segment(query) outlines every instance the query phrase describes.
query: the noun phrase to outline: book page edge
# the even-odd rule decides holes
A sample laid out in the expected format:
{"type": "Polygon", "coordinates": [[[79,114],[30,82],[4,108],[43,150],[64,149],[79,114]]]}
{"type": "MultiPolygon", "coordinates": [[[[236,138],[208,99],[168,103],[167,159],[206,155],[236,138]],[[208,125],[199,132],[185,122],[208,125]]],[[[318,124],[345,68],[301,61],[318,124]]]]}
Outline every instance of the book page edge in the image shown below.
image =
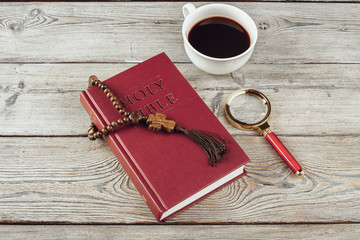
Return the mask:
{"type": "Polygon", "coordinates": [[[179,203],[162,214],[160,221],[161,221],[169,216],[185,207],[199,199],[214,190],[230,181],[240,175],[244,172],[244,166],[240,166],[242,167],[236,169],[222,178],[206,187],[179,203]]]}

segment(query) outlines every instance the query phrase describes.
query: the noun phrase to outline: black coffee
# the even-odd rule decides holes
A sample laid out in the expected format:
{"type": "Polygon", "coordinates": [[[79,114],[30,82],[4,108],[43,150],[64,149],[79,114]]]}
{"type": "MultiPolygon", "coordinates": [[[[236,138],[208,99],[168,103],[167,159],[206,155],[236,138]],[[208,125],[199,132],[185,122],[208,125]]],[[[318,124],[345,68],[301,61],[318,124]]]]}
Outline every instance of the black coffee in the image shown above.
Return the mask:
{"type": "Polygon", "coordinates": [[[234,21],[230,19],[222,17],[212,17],[201,21],[194,26],[189,32],[188,39],[191,45],[197,50],[205,55],[212,57],[219,58],[227,58],[236,56],[246,51],[250,46],[250,39],[249,35],[245,29],[240,25],[234,21]]]}

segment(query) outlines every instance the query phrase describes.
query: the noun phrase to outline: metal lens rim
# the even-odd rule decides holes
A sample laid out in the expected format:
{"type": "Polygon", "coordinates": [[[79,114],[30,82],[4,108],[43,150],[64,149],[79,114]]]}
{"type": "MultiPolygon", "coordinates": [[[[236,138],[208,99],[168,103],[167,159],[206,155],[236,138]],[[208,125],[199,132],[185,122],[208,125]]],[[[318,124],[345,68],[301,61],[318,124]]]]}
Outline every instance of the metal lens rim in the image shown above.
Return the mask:
{"type": "Polygon", "coordinates": [[[243,129],[247,129],[251,130],[256,127],[260,126],[265,123],[266,123],[270,115],[271,109],[271,105],[269,99],[262,93],[256,90],[252,89],[241,89],[243,90],[238,90],[234,92],[226,99],[225,106],[225,113],[227,118],[233,126],[243,129]],[[266,107],[266,114],[263,119],[257,122],[253,123],[246,123],[239,120],[232,115],[230,108],[231,103],[234,99],[240,95],[245,95],[243,94],[248,94],[254,96],[255,96],[261,100],[262,100],[266,107]]]}

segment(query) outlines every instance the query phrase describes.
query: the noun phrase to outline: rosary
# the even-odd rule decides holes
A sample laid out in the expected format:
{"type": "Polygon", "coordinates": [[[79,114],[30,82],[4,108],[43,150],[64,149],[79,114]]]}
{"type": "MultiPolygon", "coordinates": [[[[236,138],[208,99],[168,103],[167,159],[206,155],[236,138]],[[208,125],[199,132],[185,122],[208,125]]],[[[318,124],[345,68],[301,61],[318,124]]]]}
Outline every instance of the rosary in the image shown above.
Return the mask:
{"type": "Polygon", "coordinates": [[[220,160],[226,151],[226,146],[222,141],[226,141],[224,138],[214,133],[198,130],[192,130],[186,129],[180,126],[173,120],[168,120],[166,115],[161,113],[151,114],[148,116],[142,115],[137,111],[130,112],[125,110],[111,91],[108,86],[102,83],[96,76],[92,75],[89,79],[89,83],[88,87],[96,86],[103,91],[106,96],[112,103],[114,107],[119,114],[125,116],[112,122],[108,125],[99,131],[92,122],[88,130],[88,138],[91,140],[95,140],[114,132],[119,126],[132,124],[135,125],[142,125],[147,126],[149,130],[156,132],[163,131],[169,133],[180,133],[184,134],[194,142],[201,147],[208,157],[210,166],[215,166],[215,164],[220,162],[220,160]]]}

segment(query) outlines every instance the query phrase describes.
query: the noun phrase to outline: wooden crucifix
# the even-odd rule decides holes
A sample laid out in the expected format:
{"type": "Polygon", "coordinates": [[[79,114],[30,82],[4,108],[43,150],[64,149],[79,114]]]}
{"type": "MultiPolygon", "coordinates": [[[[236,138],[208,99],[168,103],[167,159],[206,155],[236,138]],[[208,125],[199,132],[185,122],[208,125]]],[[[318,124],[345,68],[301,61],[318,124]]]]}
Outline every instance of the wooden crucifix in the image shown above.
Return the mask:
{"type": "Polygon", "coordinates": [[[154,115],[155,114],[150,114],[148,117],[146,124],[148,125],[149,129],[155,132],[160,132],[158,131],[162,130],[169,133],[173,132],[176,124],[176,122],[172,120],[168,120],[166,115],[161,113],[157,113],[154,115]]]}

